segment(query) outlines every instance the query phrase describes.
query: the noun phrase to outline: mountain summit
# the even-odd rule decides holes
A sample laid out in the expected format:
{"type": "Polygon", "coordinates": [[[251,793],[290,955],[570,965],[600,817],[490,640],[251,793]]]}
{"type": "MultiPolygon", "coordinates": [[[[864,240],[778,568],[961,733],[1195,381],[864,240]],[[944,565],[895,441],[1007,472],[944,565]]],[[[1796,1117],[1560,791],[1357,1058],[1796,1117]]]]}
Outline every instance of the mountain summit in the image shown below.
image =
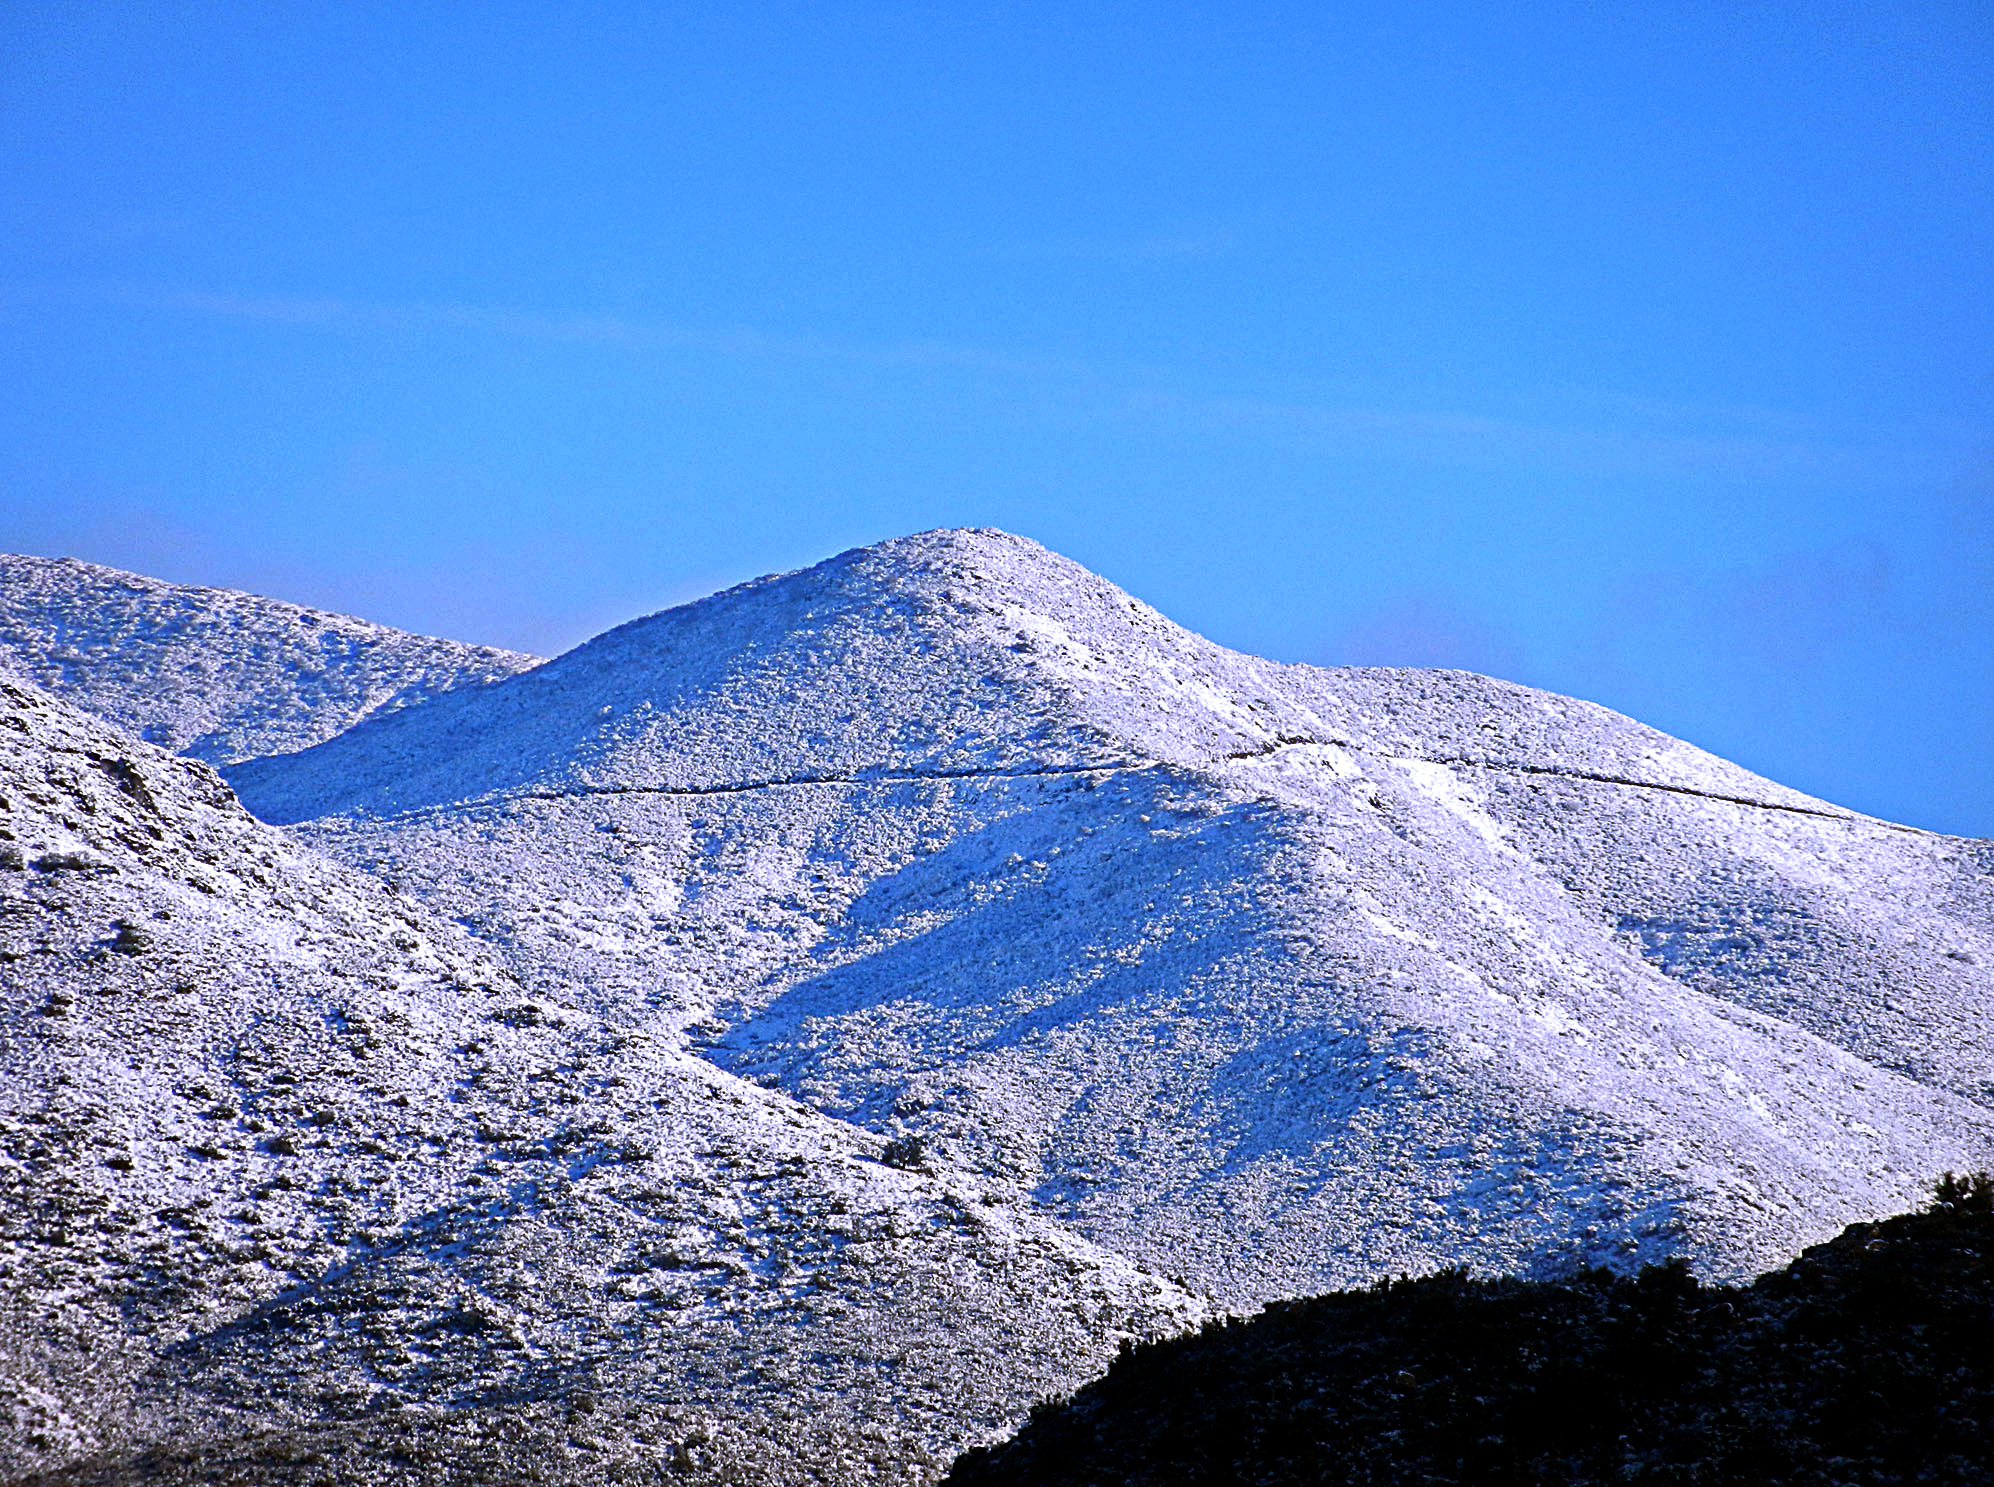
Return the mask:
{"type": "Polygon", "coordinates": [[[305,769],[249,768],[241,777],[270,818],[355,809],[379,814],[529,790],[742,788],[803,778],[948,774],[1093,767],[1152,757],[1200,758],[1269,742],[1276,733],[1247,713],[1232,719],[1212,677],[1247,683],[1267,666],[1194,637],[1075,564],[1025,540],[986,530],[923,534],[844,554],[803,572],[766,578],[615,628],[544,667],[527,683],[349,736],[305,769]]]}
{"type": "Polygon", "coordinates": [[[354,809],[380,814],[527,790],[740,788],[820,776],[947,775],[1104,767],[1142,761],[1197,767],[1263,755],[1291,745],[1345,741],[1484,757],[1499,743],[1517,757],[1592,773],[1634,772],[1661,784],[1806,806],[1806,799],[1602,709],[1449,673],[1332,672],[1269,662],[1213,645],[1067,559],[1003,531],[935,531],[848,552],[804,571],[761,579],[606,632],[518,683],[350,734],[304,769],[250,766],[239,775],[270,820],[354,809]]]}

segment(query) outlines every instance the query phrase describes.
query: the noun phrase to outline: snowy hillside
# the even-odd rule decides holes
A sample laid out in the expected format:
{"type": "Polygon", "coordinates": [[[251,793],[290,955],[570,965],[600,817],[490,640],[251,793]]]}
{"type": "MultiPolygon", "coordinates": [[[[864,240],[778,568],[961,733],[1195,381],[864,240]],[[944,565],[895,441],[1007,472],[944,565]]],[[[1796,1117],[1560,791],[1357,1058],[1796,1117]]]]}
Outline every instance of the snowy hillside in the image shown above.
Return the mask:
{"type": "Polygon", "coordinates": [[[206,764],[172,757],[0,672],[0,1374],[0,1480],[71,1464],[75,1481],[109,1480],[142,1455],[148,1481],[233,1462],[244,1480],[404,1481],[423,1464],[532,1455],[570,1480],[652,1479],[674,1465],[686,1480],[893,1481],[1015,1421],[1028,1404],[1098,1372],[1121,1339],[1173,1328],[1200,1313],[1179,1291],[957,1176],[888,1166],[880,1139],[717,1070],[678,1046],[524,994],[484,947],[390,886],[331,863],[247,816],[206,764]]]}
{"type": "Polygon", "coordinates": [[[249,807],[471,926],[532,986],[622,1028],[691,1041],[717,1064],[883,1136],[921,1137],[939,1163],[1121,1254],[1235,1304],[1452,1264],[1536,1271],[1685,1252],[1716,1275],[1763,1269],[1852,1220],[1901,1208],[1939,1168],[1985,1165],[1994,1150],[1994,1062],[1985,1012],[1994,962],[1994,856],[1988,846],[1904,830],[1811,800],[1603,709],[1466,674],[1286,667],[1214,647],[1066,560],[1003,533],[945,531],[887,543],[625,625],[528,674],[365,724],[308,752],[230,770],[249,807]]]}
{"type": "Polygon", "coordinates": [[[510,676],[538,664],[538,657],[410,634],[352,618],[226,590],[177,585],[74,560],[0,554],[0,650],[18,670],[77,705],[172,751],[222,764],[317,744],[360,721],[446,691],[510,676]]]}
{"type": "Polygon", "coordinates": [[[1917,833],[1809,799],[1601,708],[1462,673],[1289,667],[1223,650],[1029,541],[980,530],[906,537],[632,622],[544,665],[239,596],[36,559],[5,561],[0,702],[0,1480],[63,1469],[67,1483],[511,1481],[528,1461],[549,1481],[879,1482],[916,1480],[1102,1369],[1122,1339],[1171,1332],[1221,1308],[1453,1265],[1541,1274],[1683,1254],[1714,1276],[1768,1268],[1845,1224],[1913,1203],[1935,1172],[1994,1164],[1994,844],[1917,833]],[[226,763],[223,778],[123,729],[226,763]]]}

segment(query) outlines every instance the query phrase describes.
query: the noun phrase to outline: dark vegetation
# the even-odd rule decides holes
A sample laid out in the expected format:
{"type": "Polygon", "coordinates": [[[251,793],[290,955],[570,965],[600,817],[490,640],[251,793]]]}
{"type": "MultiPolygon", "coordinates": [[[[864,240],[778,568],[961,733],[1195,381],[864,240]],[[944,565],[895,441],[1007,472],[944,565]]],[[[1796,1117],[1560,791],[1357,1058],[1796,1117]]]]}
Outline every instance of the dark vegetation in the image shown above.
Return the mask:
{"type": "Polygon", "coordinates": [[[1125,1350],[1108,1374],[1064,1402],[1041,1406],[1011,1442],[965,1454],[948,1478],[957,1487],[1105,1484],[1363,1484],[1370,1486],[1641,1483],[1662,1487],[1772,1487],[1994,1483],[1994,1180],[1947,1175],[1924,1211],[1852,1228],[1746,1287],[1702,1287],[1679,1261],[1629,1277],[1595,1269],[1562,1281],[1473,1280],[1458,1271],[1269,1307],[1256,1317],[1125,1350]]]}
{"type": "Polygon", "coordinates": [[[907,1170],[926,1170],[926,1144],[922,1137],[916,1135],[888,1140],[882,1152],[881,1161],[886,1165],[907,1170]]]}

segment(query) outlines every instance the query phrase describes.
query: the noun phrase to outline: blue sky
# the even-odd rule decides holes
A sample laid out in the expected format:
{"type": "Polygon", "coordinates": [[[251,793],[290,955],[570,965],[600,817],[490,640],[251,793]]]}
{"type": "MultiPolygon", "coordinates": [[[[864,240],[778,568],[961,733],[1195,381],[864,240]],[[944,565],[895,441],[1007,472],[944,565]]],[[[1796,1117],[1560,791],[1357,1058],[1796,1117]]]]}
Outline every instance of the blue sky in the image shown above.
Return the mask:
{"type": "Polygon", "coordinates": [[[993,524],[1041,539],[1222,642],[1291,661],[1461,665],[1601,701],[1828,799],[1939,830],[1994,835],[1994,11],[1973,3],[1552,5],[223,5],[14,1],[0,12],[0,549],[76,554],[173,578],[256,589],[428,631],[553,652],[616,620],[854,545],[937,525],[993,524]]]}

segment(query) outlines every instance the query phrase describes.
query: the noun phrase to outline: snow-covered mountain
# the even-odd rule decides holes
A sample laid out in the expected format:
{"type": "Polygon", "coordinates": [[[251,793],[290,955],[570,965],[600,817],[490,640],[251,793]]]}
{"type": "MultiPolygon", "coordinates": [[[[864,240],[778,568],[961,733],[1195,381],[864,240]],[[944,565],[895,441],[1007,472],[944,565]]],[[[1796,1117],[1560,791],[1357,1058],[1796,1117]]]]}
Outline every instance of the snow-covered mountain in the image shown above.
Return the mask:
{"type": "Polygon", "coordinates": [[[379,881],[337,866],[245,814],[206,764],[170,756],[0,673],[0,1479],[67,1465],[97,1481],[146,1456],[149,1478],[231,1462],[251,1481],[296,1479],[393,1482],[486,1452],[568,1463],[560,1480],[619,1480],[679,1463],[689,1480],[903,1481],[1103,1367],[1121,1339],[1169,1330],[1203,1313],[1183,1292],[953,1173],[900,1169],[877,1137],[716,1069],[675,1043],[532,1001],[479,943],[379,881]]]}
{"type": "Polygon", "coordinates": [[[76,560],[0,554],[0,651],[18,670],[76,705],[164,747],[218,765],[314,745],[363,720],[449,690],[511,676],[540,663],[534,656],[410,634],[353,618],[227,590],[173,584],[76,560]]]}
{"type": "Polygon", "coordinates": [[[393,656],[451,657],[414,637],[319,656],[300,680],[266,629],[274,603],[198,590],[162,650],[115,639],[160,629],[80,584],[48,603],[22,663],[63,696],[9,682],[0,727],[0,997],[8,1342],[14,1470],[177,1444],[250,1480],[384,1481],[437,1462],[533,1460],[564,1482],[679,1466],[755,1480],[895,1481],[1097,1370],[1118,1342],[1228,1307],[1445,1265],[1540,1272],[1685,1254],[1712,1275],[1763,1269],[1852,1220],[1901,1209],[1937,1171],[1994,1165],[1994,845],[1906,830],[1799,795],[1601,708],[1461,673],[1288,667],[1223,650],[1029,541],[981,530],[907,537],[629,623],[545,665],[425,695],[296,753],[393,656]],[[228,733],[141,684],[147,655],[192,678],[209,643],[244,687],[228,733]],[[76,709],[245,758],[215,778],[76,709]],[[98,663],[52,667],[49,637],[98,663]]]}
{"type": "Polygon", "coordinates": [[[909,1137],[1105,1246],[1236,1304],[1453,1263],[1512,1270],[1687,1252],[1714,1274],[1761,1269],[1854,1219],[1902,1206],[1939,1167],[1984,1163],[1994,1147],[1988,995],[1994,955],[1994,859],[1987,846],[1908,831],[1806,798],[1604,709],[1460,673],[1287,667],[1222,650],[1039,546],[998,532],[942,532],[891,542],[623,626],[531,673],[359,727],[315,749],[229,772],[250,808],[470,923],[537,987],[623,1026],[692,1034],[715,1062],[878,1133],[909,1137]]]}

